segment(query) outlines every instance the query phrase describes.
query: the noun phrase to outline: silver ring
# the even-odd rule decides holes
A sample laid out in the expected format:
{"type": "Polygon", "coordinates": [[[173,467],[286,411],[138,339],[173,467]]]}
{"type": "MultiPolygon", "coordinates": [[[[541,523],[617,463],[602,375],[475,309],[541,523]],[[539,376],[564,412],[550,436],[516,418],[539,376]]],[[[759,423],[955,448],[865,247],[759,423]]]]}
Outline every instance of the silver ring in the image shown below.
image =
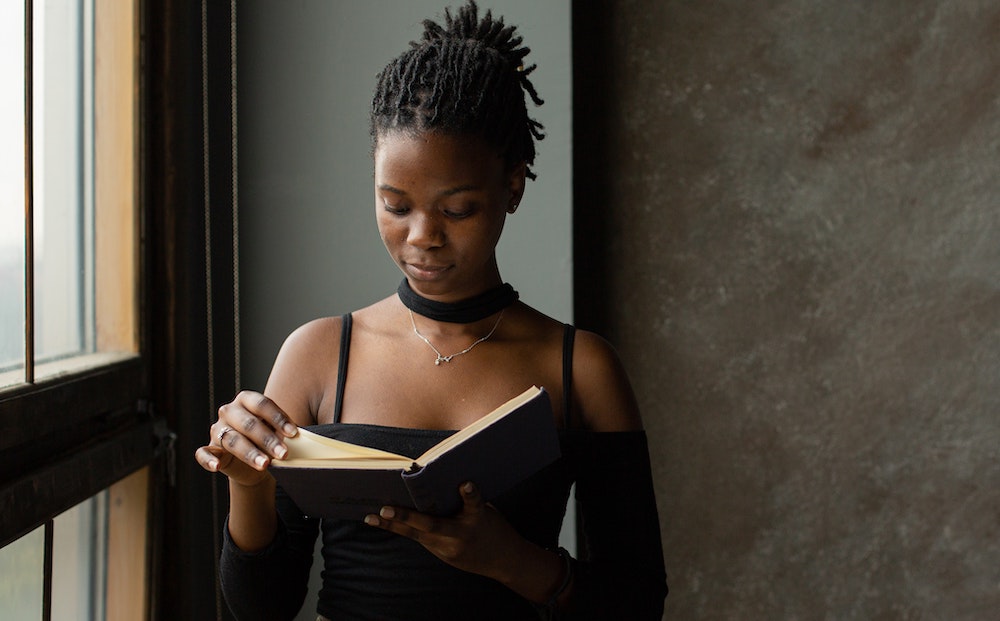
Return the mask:
{"type": "Polygon", "coordinates": [[[233,427],[226,426],[222,428],[217,436],[217,438],[221,444],[223,442],[225,435],[233,430],[233,427]]]}

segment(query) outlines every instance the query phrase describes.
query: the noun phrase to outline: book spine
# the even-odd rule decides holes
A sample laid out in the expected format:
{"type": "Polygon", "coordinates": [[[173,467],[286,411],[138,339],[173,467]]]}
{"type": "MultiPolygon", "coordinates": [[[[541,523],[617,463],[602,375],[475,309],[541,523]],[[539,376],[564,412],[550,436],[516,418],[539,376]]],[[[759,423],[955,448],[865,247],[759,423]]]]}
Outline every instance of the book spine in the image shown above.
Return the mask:
{"type": "Polygon", "coordinates": [[[418,511],[434,515],[440,515],[444,513],[445,508],[441,506],[432,490],[423,482],[420,476],[422,469],[418,464],[414,463],[410,470],[401,472],[401,475],[413,502],[413,505],[418,511]]]}

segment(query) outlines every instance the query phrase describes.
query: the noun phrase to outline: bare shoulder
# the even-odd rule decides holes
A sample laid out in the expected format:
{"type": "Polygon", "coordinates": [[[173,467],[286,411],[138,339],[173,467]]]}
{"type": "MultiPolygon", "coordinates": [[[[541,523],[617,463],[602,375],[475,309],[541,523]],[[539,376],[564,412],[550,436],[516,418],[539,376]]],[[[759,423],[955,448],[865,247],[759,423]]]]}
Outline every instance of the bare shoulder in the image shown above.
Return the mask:
{"type": "Polygon", "coordinates": [[[575,406],[585,427],[595,431],[626,431],[643,429],[636,399],[626,372],[618,354],[610,343],[593,332],[577,329],[573,357],[573,394],[575,406]]]}
{"type": "Polygon", "coordinates": [[[328,348],[330,344],[339,344],[341,330],[343,321],[341,317],[324,317],[307,322],[293,331],[285,340],[282,346],[280,354],[295,356],[314,356],[328,348]]]}
{"type": "Polygon", "coordinates": [[[308,322],[295,330],[286,338],[278,353],[267,382],[265,394],[273,400],[298,424],[313,424],[327,383],[331,366],[336,367],[339,348],[342,321],[341,317],[327,317],[308,322]]]}

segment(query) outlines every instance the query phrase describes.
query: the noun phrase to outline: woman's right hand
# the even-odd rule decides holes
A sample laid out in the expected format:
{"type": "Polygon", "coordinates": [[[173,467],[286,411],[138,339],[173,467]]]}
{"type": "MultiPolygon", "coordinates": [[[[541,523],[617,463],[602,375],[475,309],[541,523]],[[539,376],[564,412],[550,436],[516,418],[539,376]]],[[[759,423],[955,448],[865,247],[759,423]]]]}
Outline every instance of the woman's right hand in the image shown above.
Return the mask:
{"type": "Polygon", "coordinates": [[[194,457],[205,470],[224,473],[232,482],[247,486],[255,486],[270,477],[267,468],[272,458],[282,459],[287,452],[283,439],[298,434],[298,427],[272,400],[260,393],[242,390],[231,402],[220,407],[218,419],[210,428],[210,440],[208,444],[197,449],[194,457]]]}

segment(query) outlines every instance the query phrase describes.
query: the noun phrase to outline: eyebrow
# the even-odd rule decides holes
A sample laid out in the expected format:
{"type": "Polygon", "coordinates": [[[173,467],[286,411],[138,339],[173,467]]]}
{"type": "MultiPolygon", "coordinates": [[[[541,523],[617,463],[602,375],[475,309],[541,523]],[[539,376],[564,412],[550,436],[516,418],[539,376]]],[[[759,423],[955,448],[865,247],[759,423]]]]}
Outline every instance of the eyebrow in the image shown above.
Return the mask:
{"type": "MultiPolygon", "coordinates": [[[[441,192],[438,196],[452,196],[460,193],[479,190],[478,186],[468,184],[466,185],[462,185],[447,189],[441,192]]],[[[378,184],[378,189],[402,196],[406,196],[407,192],[403,190],[387,184],[378,184]]]]}

